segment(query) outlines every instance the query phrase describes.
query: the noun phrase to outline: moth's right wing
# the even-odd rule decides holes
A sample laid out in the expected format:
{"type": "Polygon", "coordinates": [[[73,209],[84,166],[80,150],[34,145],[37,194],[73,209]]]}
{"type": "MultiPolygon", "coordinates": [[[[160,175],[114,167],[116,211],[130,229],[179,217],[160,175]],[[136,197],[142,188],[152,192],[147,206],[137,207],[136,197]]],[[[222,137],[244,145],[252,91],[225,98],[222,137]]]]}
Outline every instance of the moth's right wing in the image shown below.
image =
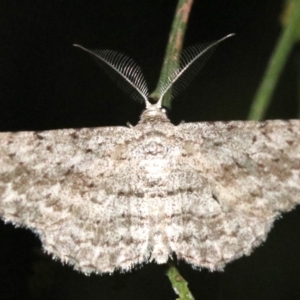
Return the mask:
{"type": "Polygon", "coordinates": [[[185,148],[184,161],[189,168],[198,174],[195,181],[186,183],[187,187],[191,186],[189,196],[182,199],[182,215],[177,221],[184,229],[180,238],[174,242],[170,236],[171,249],[181,258],[199,268],[204,267],[211,269],[222,269],[226,263],[236,259],[245,254],[249,255],[255,247],[265,240],[274,221],[283,212],[291,210],[300,203],[300,120],[283,121],[275,120],[263,122],[243,121],[199,123],[185,123],[176,127],[176,137],[182,140],[185,148]],[[204,193],[193,188],[199,186],[201,182],[206,182],[204,193]]]}

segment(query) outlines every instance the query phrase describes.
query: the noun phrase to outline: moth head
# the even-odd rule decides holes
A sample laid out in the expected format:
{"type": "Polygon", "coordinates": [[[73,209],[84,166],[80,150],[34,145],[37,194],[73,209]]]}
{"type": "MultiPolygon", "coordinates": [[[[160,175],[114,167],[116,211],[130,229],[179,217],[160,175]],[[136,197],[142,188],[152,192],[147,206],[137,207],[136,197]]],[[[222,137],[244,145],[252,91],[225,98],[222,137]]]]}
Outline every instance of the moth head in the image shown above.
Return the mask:
{"type": "Polygon", "coordinates": [[[155,121],[171,123],[167,115],[167,111],[165,108],[159,107],[155,104],[150,104],[143,112],[140,118],[139,124],[144,123],[153,122],[155,119],[155,121]]]}

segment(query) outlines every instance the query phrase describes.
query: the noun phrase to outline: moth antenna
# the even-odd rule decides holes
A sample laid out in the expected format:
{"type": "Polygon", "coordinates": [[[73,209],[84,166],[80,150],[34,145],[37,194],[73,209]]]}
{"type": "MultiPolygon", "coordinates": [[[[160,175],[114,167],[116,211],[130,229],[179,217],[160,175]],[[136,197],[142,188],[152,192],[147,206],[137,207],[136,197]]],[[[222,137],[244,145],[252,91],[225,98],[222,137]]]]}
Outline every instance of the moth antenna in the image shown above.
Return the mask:
{"type": "Polygon", "coordinates": [[[234,36],[234,34],[230,34],[216,41],[201,44],[189,47],[183,50],[181,54],[179,66],[177,70],[171,75],[170,75],[166,84],[160,87],[159,92],[159,99],[156,105],[160,106],[162,101],[163,96],[165,95],[170,88],[172,88],[172,98],[177,95],[183,90],[187,87],[187,86],[194,78],[205,64],[220,43],[230,37],[234,36]]]}
{"type": "Polygon", "coordinates": [[[119,87],[128,94],[135,100],[144,101],[147,107],[151,106],[148,100],[148,93],[149,95],[147,84],[141,69],[134,60],[121,53],[111,50],[90,50],[81,46],[77,44],[72,45],[77,47],[90,54],[93,58],[112,80],[116,82],[119,87]]]}

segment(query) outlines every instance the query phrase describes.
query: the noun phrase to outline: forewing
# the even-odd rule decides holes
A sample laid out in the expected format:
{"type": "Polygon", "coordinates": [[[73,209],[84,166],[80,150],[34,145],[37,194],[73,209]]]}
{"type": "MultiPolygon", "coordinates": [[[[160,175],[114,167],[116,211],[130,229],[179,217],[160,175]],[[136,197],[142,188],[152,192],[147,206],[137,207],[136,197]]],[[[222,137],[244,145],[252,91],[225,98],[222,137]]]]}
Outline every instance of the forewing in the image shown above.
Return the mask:
{"type": "Polygon", "coordinates": [[[177,222],[183,225],[183,231],[181,237],[171,243],[172,250],[176,252],[177,256],[191,263],[196,267],[206,267],[212,269],[222,269],[226,263],[243,255],[248,254],[264,240],[274,221],[281,213],[293,209],[300,201],[300,121],[296,120],[288,121],[265,121],[267,122],[241,121],[202,123],[188,123],[177,126],[175,130],[177,137],[185,141],[185,164],[198,173],[197,180],[189,180],[187,186],[199,185],[202,192],[198,194],[190,188],[189,196],[183,194],[182,201],[182,218],[177,222]]]}
{"type": "Polygon", "coordinates": [[[147,241],[137,240],[131,235],[131,231],[128,209],[130,205],[124,201],[120,203],[120,196],[109,193],[107,175],[115,167],[114,155],[118,155],[120,148],[134,137],[140,135],[135,130],[123,127],[106,127],[108,128],[71,129],[35,132],[0,133],[0,216],[5,220],[21,226],[29,227],[39,234],[45,249],[63,261],[73,264],[75,268],[87,273],[92,272],[111,272],[118,268],[126,270],[135,264],[144,261],[147,254],[147,241]]]}

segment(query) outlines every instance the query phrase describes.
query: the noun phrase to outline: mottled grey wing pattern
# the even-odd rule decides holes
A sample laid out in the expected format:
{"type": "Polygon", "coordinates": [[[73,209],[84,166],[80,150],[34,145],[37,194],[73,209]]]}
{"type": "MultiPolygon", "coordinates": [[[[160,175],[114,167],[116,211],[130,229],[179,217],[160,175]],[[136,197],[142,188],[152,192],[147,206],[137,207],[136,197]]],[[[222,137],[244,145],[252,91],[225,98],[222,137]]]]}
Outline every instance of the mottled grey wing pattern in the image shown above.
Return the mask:
{"type": "MultiPolygon", "coordinates": [[[[161,88],[159,101],[153,105],[148,101],[146,85],[139,67],[129,58],[113,51],[92,51],[78,46],[93,55],[104,69],[108,66],[118,75],[145,100],[146,107],[137,126],[133,128],[117,127],[55,130],[42,132],[0,133],[0,216],[6,221],[33,229],[41,238],[45,250],[83,272],[112,272],[117,269],[128,270],[137,264],[152,260],[164,264],[173,253],[198,268],[221,269],[229,262],[243,255],[248,254],[265,239],[274,221],[282,212],[289,211],[300,202],[300,121],[233,122],[196,123],[172,125],[161,107],[162,97],[188,68],[205,55],[229,35],[205,48],[195,48],[184,58],[180,68],[175,72],[167,85],[161,88]]],[[[192,78],[197,69],[191,69],[192,78]]]]}
{"type": "Polygon", "coordinates": [[[192,123],[173,126],[161,111],[146,110],[141,118],[141,122],[134,128],[117,127],[76,130],[72,129],[42,132],[0,133],[0,214],[5,220],[34,229],[41,237],[45,250],[83,272],[112,272],[116,269],[128,270],[137,264],[152,260],[164,264],[173,253],[198,268],[222,269],[226,263],[250,252],[264,240],[275,219],[283,212],[291,209],[299,203],[300,187],[300,121],[234,122],[192,123]]]}
{"type": "Polygon", "coordinates": [[[283,212],[293,209],[300,201],[300,120],[285,121],[275,120],[263,122],[243,121],[182,124],[175,128],[175,134],[183,138],[188,154],[182,163],[188,165],[195,170],[195,176],[188,181],[186,197],[182,193],[182,213],[180,217],[184,230],[181,239],[171,243],[171,247],[176,253],[178,257],[184,259],[197,267],[206,267],[213,269],[223,268],[226,263],[250,252],[264,240],[275,219],[283,212]],[[198,189],[202,193],[197,193],[197,183],[198,189]],[[205,186],[204,190],[201,184],[205,186]]]}
{"type": "Polygon", "coordinates": [[[118,145],[139,137],[140,133],[125,127],[107,127],[109,128],[72,129],[38,132],[0,133],[0,215],[7,221],[34,229],[40,236],[45,250],[60,258],[64,262],[74,264],[77,269],[87,273],[91,271],[111,272],[116,268],[128,269],[133,264],[143,261],[147,247],[129,233],[130,229],[127,218],[124,214],[130,207],[129,202],[117,203],[118,195],[109,194],[105,181],[109,169],[114,169],[111,157],[118,152],[118,145]]]}

